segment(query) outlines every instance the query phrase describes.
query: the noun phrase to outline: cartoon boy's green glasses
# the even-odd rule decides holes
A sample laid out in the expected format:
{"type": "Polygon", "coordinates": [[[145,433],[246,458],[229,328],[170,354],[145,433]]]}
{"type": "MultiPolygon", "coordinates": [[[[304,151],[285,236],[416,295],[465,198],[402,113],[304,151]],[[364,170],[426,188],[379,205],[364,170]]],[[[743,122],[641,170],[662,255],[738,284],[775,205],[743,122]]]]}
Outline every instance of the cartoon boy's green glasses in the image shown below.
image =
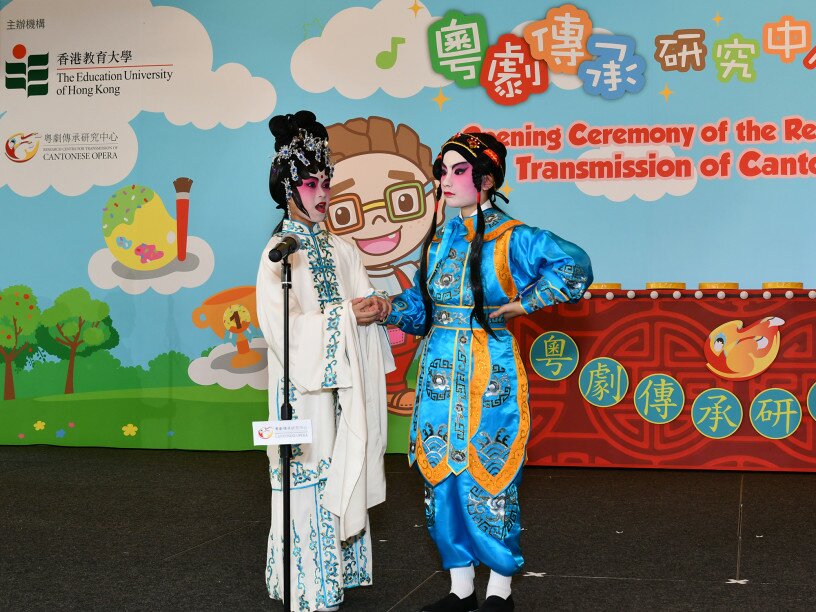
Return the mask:
{"type": "Polygon", "coordinates": [[[389,221],[399,223],[421,218],[425,214],[429,195],[433,203],[432,195],[434,187],[432,180],[425,184],[418,181],[407,181],[389,185],[383,192],[383,199],[364,203],[357,193],[345,193],[332,198],[329,203],[325,224],[330,232],[340,235],[353,232],[365,226],[364,214],[370,211],[384,207],[389,221]]]}

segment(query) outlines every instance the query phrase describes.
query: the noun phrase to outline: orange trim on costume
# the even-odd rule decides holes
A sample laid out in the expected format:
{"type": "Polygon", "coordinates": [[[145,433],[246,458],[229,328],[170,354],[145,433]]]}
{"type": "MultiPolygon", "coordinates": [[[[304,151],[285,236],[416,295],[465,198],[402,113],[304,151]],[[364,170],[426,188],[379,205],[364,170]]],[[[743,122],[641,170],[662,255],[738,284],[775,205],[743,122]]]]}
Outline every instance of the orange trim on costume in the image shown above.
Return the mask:
{"type": "Polygon", "coordinates": [[[477,483],[487,490],[490,485],[490,475],[481,464],[475,447],[472,441],[479,429],[481,418],[483,394],[486,390],[491,369],[491,362],[488,347],[488,335],[483,329],[474,329],[471,344],[471,362],[473,366],[473,374],[470,380],[470,390],[468,412],[469,422],[468,445],[468,471],[477,483]]]}
{"type": "Polygon", "coordinates": [[[526,445],[530,430],[530,416],[528,400],[528,381],[515,339],[511,339],[518,377],[517,392],[517,401],[519,408],[519,426],[517,435],[508,452],[508,459],[497,475],[493,476],[485,469],[480,460],[472,439],[478,431],[481,419],[482,397],[485,392],[491,368],[486,333],[482,330],[474,330],[474,336],[480,331],[482,337],[480,342],[472,341],[472,347],[474,354],[474,374],[471,381],[469,416],[469,473],[480,486],[493,496],[498,495],[508,486],[518,472],[525,459],[526,445]]]}
{"type": "Polygon", "coordinates": [[[510,301],[514,300],[518,294],[517,288],[513,279],[509,265],[508,250],[512,231],[503,232],[496,241],[494,248],[494,268],[500,285],[503,291],[510,301]]]}
{"type": "MultiPolygon", "coordinates": [[[[485,234],[482,241],[490,241],[495,239],[509,229],[523,224],[521,221],[510,219],[485,234]]],[[[470,243],[475,237],[476,233],[474,228],[475,226],[475,221],[473,217],[468,217],[464,222],[466,233],[465,239],[470,243]]]]}
{"type": "Polygon", "coordinates": [[[431,485],[435,486],[441,482],[451,471],[447,461],[448,457],[447,453],[437,466],[432,467],[425,453],[421,437],[421,429],[416,443],[416,462],[422,474],[431,485]]]}
{"type": "MultiPolygon", "coordinates": [[[[448,461],[449,446],[446,442],[446,454],[435,467],[431,466],[424,449],[422,437],[422,426],[418,422],[417,429],[418,427],[415,449],[415,461],[421,473],[432,486],[439,484],[451,471],[448,461]]],[[[420,371],[425,372],[424,367],[426,355],[428,348],[428,344],[426,341],[420,360],[420,371]]],[[[417,401],[414,408],[415,411],[419,410],[421,402],[417,401]]],[[[420,393],[419,385],[420,379],[417,380],[417,393],[420,393]]],[[[417,415],[417,421],[419,421],[419,415],[417,415]]]]}

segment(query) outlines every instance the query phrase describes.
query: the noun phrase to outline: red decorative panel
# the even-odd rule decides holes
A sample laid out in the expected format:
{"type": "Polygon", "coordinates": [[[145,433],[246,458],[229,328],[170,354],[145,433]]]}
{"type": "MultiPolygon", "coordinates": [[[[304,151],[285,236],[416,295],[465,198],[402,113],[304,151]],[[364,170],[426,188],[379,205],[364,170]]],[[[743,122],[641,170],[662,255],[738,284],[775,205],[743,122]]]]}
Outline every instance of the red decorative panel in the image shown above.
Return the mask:
{"type": "Polygon", "coordinates": [[[710,291],[698,299],[693,291],[681,291],[676,299],[669,290],[652,299],[649,291],[637,291],[632,299],[624,291],[605,292],[576,304],[565,304],[512,320],[509,325],[519,344],[529,376],[533,427],[528,448],[528,465],[695,469],[816,471],[816,425],[807,408],[807,394],[816,380],[816,301],[800,290],[788,299],[778,290],[767,300],[761,291],[749,291],[744,300],[736,290],[719,299],[710,291]],[[778,354],[771,366],[756,377],[740,381],[724,379],[707,369],[703,346],[712,330],[731,320],[742,320],[746,326],[765,317],[777,317],[786,321],[780,328],[781,342],[778,354]],[[785,439],[774,440],[763,437],[752,426],[749,413],[751,401],[762,390],[777,387],[791,392],[802,405],[802,420],[795,432],[785,439]],[[691,404],[704,389],[720,387],[733,392],[742,404],[743,420],[736,432],[728,438],[712,439],[703,436],[691,421],[691,404]],[[650,424],[637,413],[633,402],[634,390],[641,379],[657,372],[675,377],[685,392],[685,403],[679,418],[664,424],[650,424]],[[608,356],[623,365],[629,376],[629,389],[620,404],[599,409],[584,399],[579,388],[579,371],[589,360],[608,356]],[[530,365],[531,344],[546,331],[559,331],[570,336],[578,345],[580,361],[575,371],[566,379],[555,383],[541,378],[530,365]]]}

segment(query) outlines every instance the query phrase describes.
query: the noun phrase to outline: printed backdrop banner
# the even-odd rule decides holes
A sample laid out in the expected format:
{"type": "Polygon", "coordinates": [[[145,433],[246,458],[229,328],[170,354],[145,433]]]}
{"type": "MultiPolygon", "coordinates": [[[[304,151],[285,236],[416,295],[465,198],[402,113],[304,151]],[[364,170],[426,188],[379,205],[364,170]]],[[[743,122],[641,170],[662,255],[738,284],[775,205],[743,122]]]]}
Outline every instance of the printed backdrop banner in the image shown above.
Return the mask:
{"type": "MultiPolygon", "coordinates": [[[[357,247],[374,285],[393,294],[412,285],[420,246],[434,213],[432,161],[441,144],[456,131],[490,131],[506,144],[508,212],[525,223],[547,228],[588,250],[598,283],[590,291],[593,307],[570,307],[546,324],[546,312],[512,327],[529,358],[536,462],[597,464],[657,465],[658,442],[683,423],[684,449],[713,448],[733,434],[777,440],[811,435],[815,352],[804,321],[816,298],[811,204],[816,175],[815,44],[816,8],[809,0],[754,4],[731,0],[644,4],[638,0],[566,2],[454,3],[444,0],[305,0],[294,5],[259,1],[0,1],[0,139],[5,147],[0,159],[0,359],[3,369],[0,444],[96,445],[155,448],[252,449],[251,422],[266,419],[266,347],[257,326],[254,283],[261,251],[279,218],[266,186],[274,142],[266,124],[271,115],[310,108],[329,129],[337,176],[353,178],[355,195],[329,208],[334,232],[357,247]],[[695,333],[664,345],[658,357],[633,356],[622,321],[639,330],[679,325],[695,333]],[[615,415],[615,423],[648,423],[642,442],[631,441],[640,427],[599,426],[593,451],[570,448],[600,416],[615,415]],[[596,450],[639,445],[635,462],[596,450]],[[392,195],[412,190],[410,212],[391,205],[392,195]],[[681,300],[683,309],[637,307],[649,301],[681,300]],[[705,375],[703,386],[680,371],[691,362],[705,375]],[[596,300],[620,305],[612,316],[596,300]],[[351,201],[381,205],[343,210],[351,201]],[[550,395],[562,403],[556,420],[550,395]]],[[[388,377],[389,450],[404,452],[417,375],[418,339],[389,329],[398,369],[388,377]]],[[[762,458],[765,446],[741,445],[742,463],[684,453],[681,466],[809,469],[811,463],[762,458]]]]}

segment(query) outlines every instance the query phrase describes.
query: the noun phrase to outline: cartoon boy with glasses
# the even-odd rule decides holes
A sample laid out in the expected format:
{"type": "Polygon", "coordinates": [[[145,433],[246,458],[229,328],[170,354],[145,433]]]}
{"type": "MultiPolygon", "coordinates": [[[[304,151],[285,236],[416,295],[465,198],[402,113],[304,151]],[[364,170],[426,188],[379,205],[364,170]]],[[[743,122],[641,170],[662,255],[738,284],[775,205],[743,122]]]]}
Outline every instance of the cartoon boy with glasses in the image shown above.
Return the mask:
{"type": "MultiPolygon", "coordinates": [[[[374,287],[394,296],[411,286],[418,264],[418,252],[434,216],[435,203],[431,149],[421,143],[416,132],[402,123],[395,128],[390,120],[379,117],[353,119],[328,127],[329,140],[335,165],[331,189],[331,197],[325,222],[327,229],[358,248],[364,265],[374,287]]],[[[409,416],[413,410],[414,392],[406,383],[407,372],[415,356],[420,339],[389,325],[389,336],[397,369],[386,377],[389,413],[409,416]]]]}
{"type": "MultiPolygon", "coordinates": [[[[433,203],[433,182],[423,184],[415,179],[386,186],[380,200],[363,203],[359,194],[352,192],[342,193],[331,198],[326,221],[327,229],[337,235],[349,234],[365,227],[365,213],[383,208],[390,223],[400,224],[424,217],[427,208],[426,202],[429,197],[433,203]]],[[[350,178],[331,187],[334,193],[350,190],[355,184],[354,179],[350,178]]],[[[374,247],[375,251],[391,246],[390,242],[385,241],[374,247]]],[[[389,178],[402,173],[390,172],[389,178]]],[[[371,242],[367,246],[370,251],[372,246],[371,242]]]]}

